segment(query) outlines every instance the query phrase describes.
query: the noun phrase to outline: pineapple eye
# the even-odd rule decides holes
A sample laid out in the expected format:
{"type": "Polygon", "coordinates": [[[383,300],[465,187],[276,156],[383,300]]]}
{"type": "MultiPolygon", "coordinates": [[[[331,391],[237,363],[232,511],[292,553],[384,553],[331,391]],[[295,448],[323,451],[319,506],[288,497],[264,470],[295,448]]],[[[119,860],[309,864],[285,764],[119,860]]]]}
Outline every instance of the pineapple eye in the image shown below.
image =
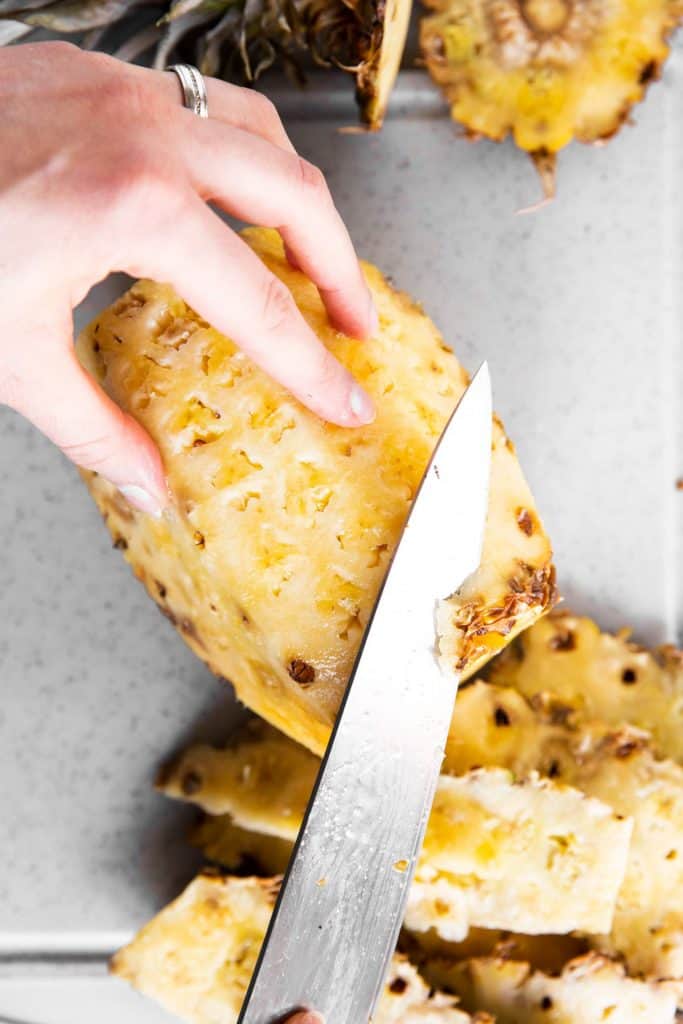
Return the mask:
{"type": "Polygon", "coordinates": [[[202,783],[202,778],[195,770],[189,770],[183,777],[181,781],[181,790],[187,797],[195,794],[201,789],[202,783]]]}
{"type": "Polygon", "coordinates": [[[398,995],[404,993],[408,986],[406,980],[400,977],[397,977],[390,983],[389,988],[392,993],[398,995]]]}
{"type": "Polygon", "coordinates": [[[302,686],[310,685],[315,679],[315,668],[303,660],[296,658],[291,661],[288,667],[288,671],[291,678],[302,686]]]}

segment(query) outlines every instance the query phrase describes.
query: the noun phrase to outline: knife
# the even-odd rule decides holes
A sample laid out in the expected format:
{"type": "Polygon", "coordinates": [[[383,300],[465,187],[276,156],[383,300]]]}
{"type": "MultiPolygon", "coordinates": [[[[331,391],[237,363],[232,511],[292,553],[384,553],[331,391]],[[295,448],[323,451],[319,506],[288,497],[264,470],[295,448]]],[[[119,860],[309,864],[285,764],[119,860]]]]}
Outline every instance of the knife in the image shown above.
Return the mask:
{"type": "Polygon", "coordinates": [[[450,596],[480,564],[488,503],[492,406],[488,367],[482,364],[444,430],[424,476],[366,631],[237,1024],[272,1024],[305,1007],[322,1012],[327,1024],[367,1024],[378,1001],[398,936],[409,889],[436,788],[457,689],[457,676],[443,673],[437,661],[435,616],[438,600],[450,596]]]}

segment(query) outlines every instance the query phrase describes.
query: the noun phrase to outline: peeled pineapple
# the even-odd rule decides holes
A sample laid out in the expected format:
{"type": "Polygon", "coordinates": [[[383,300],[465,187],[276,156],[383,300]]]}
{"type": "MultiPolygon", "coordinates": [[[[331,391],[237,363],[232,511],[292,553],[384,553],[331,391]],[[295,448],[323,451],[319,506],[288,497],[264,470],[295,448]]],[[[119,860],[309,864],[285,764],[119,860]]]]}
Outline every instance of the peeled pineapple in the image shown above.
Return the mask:
{"type": "MultiPolygon", "coordinates": [[[[132,943],[116,954],[112,961],[112,971],[183,1019],[194,1024],[233,1024],[237,1019],[269,920],[277,891],[278,880],[240,879],[204,874],[196,878],[178,898],[141,930],[132,943]]],[[[410,964],[397,955],[393,961],[385,990],[372,1024],[494,1024],[486,1014],[473,1018],[458,1010],[454,997],[432,992],[410,964]]]]}
{"type": "Polygon", "coordinates": [[[576,711],[575,718],[598,719],[610,725],[630,723],[651,733],[656,752],[683,763],[683,653],[669,644],[650,651],[632,642],[626,629],[615,635],[604,633],[590,619],[565,612],[556,612],[521,635],[513,645],[491,664],[488,676],[489,681],[501,686],[512,686],[530,699],[548,692],[576,711]]]}
{"type": "MultiPolygon", "coordinates": [[[[86,478],[114,539],[150,593],[196,653],[217,673],[232,681],[241,700],[317,754],[324,749],[372,607],[430,453],[468,378],[426,315],[404,295],[395,292],[375,268],[365,265],[365,273],[379,310],[381,325],[374,338],[361,344],[332,330],[316,288],[305,276],[289,267],[277,232],[250,229],[243,237],[292,291],[306,319],[333,353],[362,381],[377,403],[377,421],[362,429],[344,429],[322,422],[252,364],[232,343],[199,319],[169,287],[140,281],[85,331],[78,343],[79,356],[113,399],[140,421],[160,446],[173,499],[172,513],[159,522],[131,508],[114,488],[93,473],[86,478]]],[[[441,608],[439,626],[442,658],[467,677],[553,604],[555,586],[550,546],[509,440],[495,420],[489,514],[481,569],[441,608]]]]}
{"type": "MultiPolygon", "coordinates": [[[[464,939],[471,925],[530,932],[609,931],[628,856],[632,822],[617,819],[607,805],[533,774],[516,783],[508,771],[492,768],[440,779],[408,903],[405,925],[421,932],[434,927],[444,939],[464,939]]],[[[268,728],[224,750],[203,746],[191,747],[164,775],[161,788],[170,796],[191,800],[213,814],[230,814],[237,826],[294,842],[319,768],[316,758],[268,728]]],[[[214,851],[221,850],[216,826],[210,836],[214,851]]]]}
{"type": "Polygon", "coordinates": [[[460,996],[465,1007],[476,1006],[494,1013],[497,1024],[634,1024],[673,1024],[676,1017],[676,999],[664,986],[627,978],[623,966],[597,954],[591,953],[567,963],[559,976],[551,976],[532,970],[528,964],[502,958],[477,958],[457,963],[442,961],[427,962],[424,975],[435,986],[445,987],[460,996]]]}
{"type": "Polygon", "coordinates": [[[683,17],[682,0],[510,0],[425,0],[433,12],[421,22],[421,46],[429,71],[449,100],[453,118],[462,123],[472,137],[484,136],[499,142],[511,132],[517,145],[531,154],[541,174],[546,196],[554,195],[556,153],[573,139],[593,143],[611,138],[627,118],[633,105],[642,99],[649,83],[658,77],[669,52],[667,38],[683,17]]]}

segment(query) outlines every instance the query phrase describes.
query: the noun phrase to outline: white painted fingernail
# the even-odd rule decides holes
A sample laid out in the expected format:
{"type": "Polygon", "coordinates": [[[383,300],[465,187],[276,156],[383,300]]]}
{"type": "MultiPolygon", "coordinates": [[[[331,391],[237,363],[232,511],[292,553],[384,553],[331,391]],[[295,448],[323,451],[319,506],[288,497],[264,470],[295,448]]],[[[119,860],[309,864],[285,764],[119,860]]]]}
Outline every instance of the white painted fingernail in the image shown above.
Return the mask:
{"type": "Polygon", "coordinates": [[[375,409],[372,400],[362,387],[356,384],[352,387],[349,397],[349,406],[354,418],[360,423],[368,423],[375,419],[375,409]]]}
{"type": "Polygon", "coordinates": [[[119,489],[128,502],[138,509],[157,518],[161,517],[162,510],[157,500],[145,489],[135,484],[122,485],[119,489]]]}

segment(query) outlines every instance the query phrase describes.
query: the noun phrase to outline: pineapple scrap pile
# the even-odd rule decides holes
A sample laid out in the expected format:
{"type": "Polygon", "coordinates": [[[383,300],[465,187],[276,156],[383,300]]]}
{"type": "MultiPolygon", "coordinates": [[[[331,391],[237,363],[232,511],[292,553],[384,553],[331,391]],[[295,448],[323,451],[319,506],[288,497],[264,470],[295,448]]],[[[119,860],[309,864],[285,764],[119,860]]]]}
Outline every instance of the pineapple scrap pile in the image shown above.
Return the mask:
{"type": "MultiPolygon", "coordinates": [[[[683,769],[671,722],[680,719],[683,706],[683,654],[669,647],[648,653],[621,635],[602,634],[592,621],[556,612],[535,624],[489,665],[486,676],[466,685],[458,699],[442,776],[410,895],[402,939],[374,1023],[503,1024],[674,1024],[683,1002],[683,769]]],[[[197,804],[205,814],[190,837],[213,864],[114,957],[112,971],[193,1024],[235,1021],[319,763],[317,757],[267,725],[254,721],[224,749],[203,745],[192,747],[161,771],[157,787],[168,796],[197,804]]]]}

